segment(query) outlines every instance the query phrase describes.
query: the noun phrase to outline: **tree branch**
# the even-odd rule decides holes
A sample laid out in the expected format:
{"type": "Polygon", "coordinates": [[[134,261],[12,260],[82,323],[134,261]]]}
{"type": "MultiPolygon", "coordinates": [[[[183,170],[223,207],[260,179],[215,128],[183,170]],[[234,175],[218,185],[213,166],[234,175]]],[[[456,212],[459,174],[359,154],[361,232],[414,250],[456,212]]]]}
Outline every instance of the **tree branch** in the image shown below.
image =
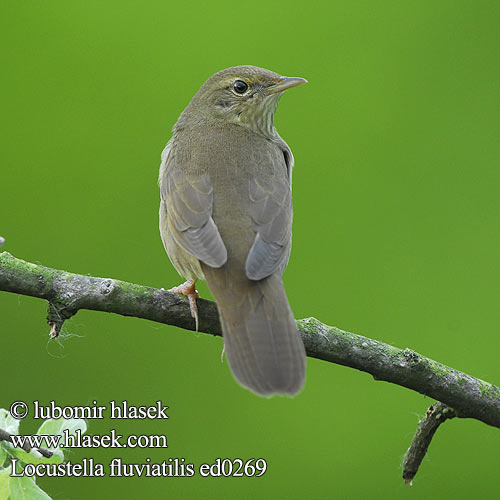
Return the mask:
{"type": "MultiPolygon", "coordinates": [[[[38,448],[32,448],[26,441],[21,448],[28,453],[32,450],[37,451],[41,455],[46,458],[51,458],[54,453],[42,447],[38,448]]],[[[0,441],[4,441],[9,442],[14,446],[15,446],[12,439],[12,434],[0,428],[0,441]]]]}
{"type": "MultiPolygon", "coordinates": [[[[477,419],[489,425],[500,428],[500,388],[423,356],[409,349],[401,349],[369,338],[344,331],[324,324],[313,317],[296,321],[308,355],[318,359],[347,366],[371,374],[375,379],[394,383],[433,398],[452,408],[457,417],[477,419]]],[[[41,298],[49,301],[48,322],[51,327],[51,336],[56,336],[65,321],[81,309],[86,309],[109,312],[146,319],[191,330],[195,328],[187,302],[177,294],[163,290],[107,278],[99,278],[70,273],[23,261],[3,251],[0,255],[0,290],[41,298]]],[[[221,329],[215,303],[198,298],[199,331],[221,336],[221,329]]]]}
{"type": "MultiPolygon", "coordinates": [[[[500,388],[427,358],[409,349],[402,350],[384,343],[328,326],[312,317],[297,322],[308,356],[354,368],[371,374],[377,380],[382,380],[406,387],[438,400],[454,408],[458,416],[474,418],[500,429],[500,388]]],[[[175,293],[118,280],[86,276],[49,268],[18,259],[3,251],[0,255],[0,290],[36,297],[49,301],[48,323],[55,324],[58,332],[64,321],[72,316],[80,309],[98,310],[146,319],[191,330],[195,328],[186,300],[175,293]]],[[[215,303],[202,299],[198,299],[200,322],[199,331],[221,336],[221,330],[215,303]]]]}
{"type": "Polygon", "coordinates": [[[412,482],[425,455],[432,439],[439,426],[448,419],[454,418],[456,414],[454,410],[441,402],[437,402],[429,407],[424,418],[419,421],[418,427],[411,444],[404,457],[402,466],[403,468],[403,479],[407,485],[412,485],[412,482]]]}

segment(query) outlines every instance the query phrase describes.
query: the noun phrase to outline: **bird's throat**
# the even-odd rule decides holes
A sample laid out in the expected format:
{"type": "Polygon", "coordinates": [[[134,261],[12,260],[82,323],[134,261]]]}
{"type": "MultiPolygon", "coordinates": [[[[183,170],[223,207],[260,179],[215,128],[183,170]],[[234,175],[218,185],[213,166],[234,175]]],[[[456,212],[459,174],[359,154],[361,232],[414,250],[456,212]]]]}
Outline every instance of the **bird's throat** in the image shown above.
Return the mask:
{"type": "Polygon", "coordinates": [[[248,128],[257,134],[262,135],[268,138],[276,137],[277,133],[274,123],[274,114],[276,110],[280,95],[274,95],[263,99],[260,103],[253,103],[238,115],[238,122],[242,125],[248,128]]]}

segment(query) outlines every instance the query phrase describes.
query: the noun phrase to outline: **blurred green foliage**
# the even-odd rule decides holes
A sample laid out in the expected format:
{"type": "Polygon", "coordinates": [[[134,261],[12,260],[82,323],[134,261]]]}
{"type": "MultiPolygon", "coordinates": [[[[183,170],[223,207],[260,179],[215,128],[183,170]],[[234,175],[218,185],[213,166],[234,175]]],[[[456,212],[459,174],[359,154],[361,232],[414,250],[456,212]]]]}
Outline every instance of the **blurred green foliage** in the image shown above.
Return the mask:
{"type": "MultiPolygon", "coordinates": [[[[498,356],[499,293],[500,153],[500,2],[484,0],[249,2],[82,1],[16,2],[5,0],[0,7],[2,125],[0,155],[0,235],[7,239],[3,248],[20,258],[79,273],[113,277],[157,287],[173,287],[181,281],[164,253],[157,229],[159,155],[180,112],[205,79],[223,67],[251,63],[286,75],[306,77],[310,83],[283,96],[276,117],[277,128],[294,151],[294,237],[291,261],[284,278],[295,317],[315,316],[327,323],[418,352],[493,383],[500,383],[498,356]]],[[[90,420],[89,434],[109,432],[167,434],[169,450],[72,450],[72,462],[91,456],[105,464],[116,456],[134,464],[180,456],[196,464],[222,457],[266,457],[269,469],[261,478],[41,478],[37,483],[56,498],[297,499],[436,498],[498,498],[498,430],[477,422],[454,420],[441,428],[411,489],[402,485],[400,463],[420,416],[432,401],[402,388],[374,381],[367,374],[309,359],[306,389],[295,399],[260,399],[238,386],[221,360],[222,340],[139,320],[83,311],[65,325],[66,338],[49,343],[43,301],[2,293],[0,299],[3,379],[0,408],[18,399],[72,405],[128,400],[132,404],[151,404],[160,399],[170,406],[169,421],[90,420]]],[[[26,428],[34,432],[41,422],[27,421],[26,428]]]]}

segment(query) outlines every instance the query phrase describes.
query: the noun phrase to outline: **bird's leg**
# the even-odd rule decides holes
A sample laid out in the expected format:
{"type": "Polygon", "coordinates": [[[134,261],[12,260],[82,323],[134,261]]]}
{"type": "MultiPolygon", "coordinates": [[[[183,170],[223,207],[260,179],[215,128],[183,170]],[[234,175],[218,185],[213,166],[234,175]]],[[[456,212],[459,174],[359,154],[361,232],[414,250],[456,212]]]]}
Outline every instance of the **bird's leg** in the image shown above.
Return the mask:
{"type": "Polygon", "coordinates": [[[180,285],[172,288],[167,291],[174,292],[183,295],[187,297],[189,302],[191,315],[195,319],[196,331],[198,331],[199,322],[198,319],[198,310],[196,300],[200,296],[195,288],[196,279],[192,278],[180,285]]]}
{"type": "Polygon", "coordinates": [[[223,344],[223,348],[221,354],[221,362],[225,361],[224,360],[225,350],[225,344],[223,344]]]}

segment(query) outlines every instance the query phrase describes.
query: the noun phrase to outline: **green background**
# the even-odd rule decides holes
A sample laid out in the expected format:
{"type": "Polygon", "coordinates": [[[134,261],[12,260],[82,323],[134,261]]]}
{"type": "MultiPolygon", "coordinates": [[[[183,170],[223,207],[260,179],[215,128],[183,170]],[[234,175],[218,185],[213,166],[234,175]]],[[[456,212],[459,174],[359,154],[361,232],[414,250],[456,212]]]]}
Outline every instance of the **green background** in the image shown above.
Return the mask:
{"type": "MultiPolygon", "coordinates": [[[[224,67],[248,63],[310,80],[308,85],[290,91],[282,98],[276,117],[277,128],[295,153],[293,253],[284,280],[296,318],[315,316],[324,322],[401,347],[407,347],[490,382],[499,384],[499,251],[500,1],[409,1],[251,2],[2,1],[0,16],[1,64],[0,233],[7,241],[3,248],[20,258],[79,273],[123,279],[155,287],[170,287],[181,282],[164,253],[157,227],[159,157],[177,117],[206,78],[224,67]]],[[[454,420],[440,428],[412,488],[402,485],[400,463],[419,419],[433,400],[347,368],[309,359],[306,389],[295,399],[260,399],[237,385],[221,360],[222,339],[136,319],[83,310],[64,326],[67,338],[49,344],[44,301],[5,293],[0,295],[2,373],[1,408],[18,399],[71,406],[126,399],[137,406],[161,400],[170,406],[168,421],[89,421],[89,433],[167,434],[169,450],[73,450],[69,456],[75,463],[87,456],[106,464],[115,456],[136,463],[182,457],[196,465],[220,457],[266,457],[269,471],[261,478],[56,478],[37,481],[55,498],[295,499],[436,498],[498,498],[500,432],[476,421],[454,420]]],[[[32,433],[39,424],[27,418],[20,429],[32,433]]]]}

